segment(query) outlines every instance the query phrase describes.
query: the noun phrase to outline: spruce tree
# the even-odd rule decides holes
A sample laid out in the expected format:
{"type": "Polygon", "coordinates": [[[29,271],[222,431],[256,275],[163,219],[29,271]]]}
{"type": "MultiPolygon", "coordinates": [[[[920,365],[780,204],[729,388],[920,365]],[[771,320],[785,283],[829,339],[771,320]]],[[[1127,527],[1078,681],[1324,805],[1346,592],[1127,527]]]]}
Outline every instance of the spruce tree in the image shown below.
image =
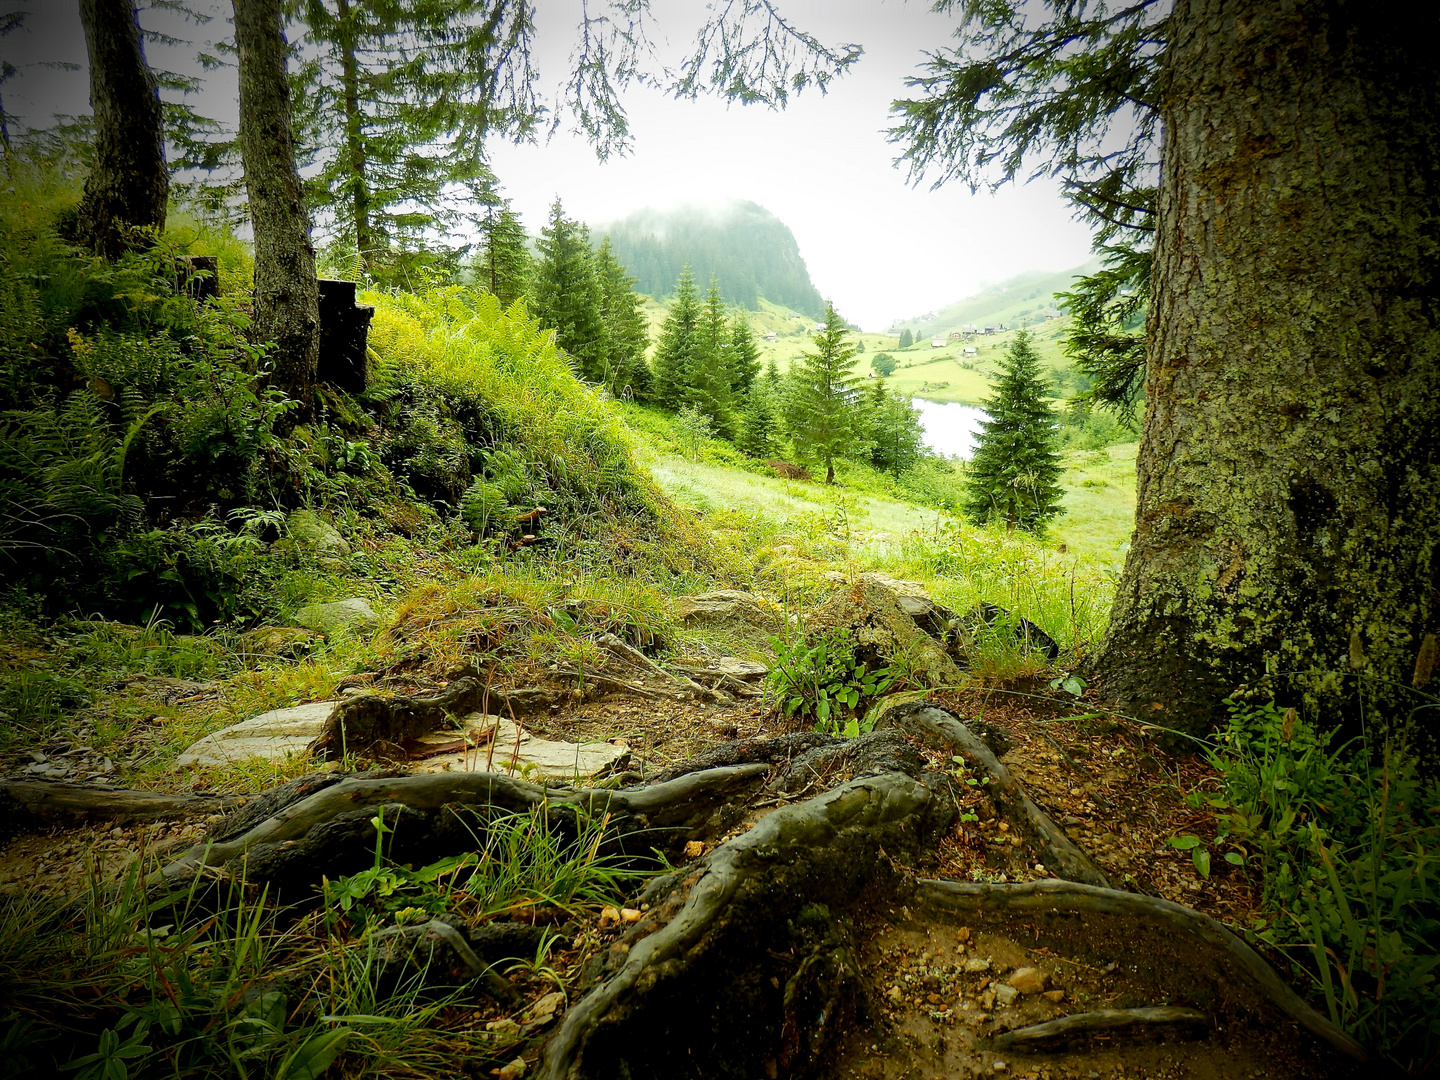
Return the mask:
{"type": "Polygon", "coordinates": [[[658,338],[653,369],[654,400],[663,407],[676,412],[687,403],[692,358],[701,346],[701,306],[690,267],[686,264],[677,280],[674,295],[658,338]]]}
{"type": "Polygon", "coordinates": [[[1026,331],[1019,331],[1000,362],[1000,375],[993,394],[982,403],[990,418],[982,423],[968,472],[967,487],[962,509],[967,518],[977,524],[1002,520],[1007,526],[1040,533],[1049,519],[1064,512],[1060,504],[1061,490],[1057,482],[1063,470],[1056,450],[1057,426],[1050,404],[1048,381],[1041,377],[1040,362],[1026,331]]]}
{"type": "Polygon", "coordinates": [[[718,292],[712,287],[710,300],[702,304],[695,290],[693,276],[687,265],[676,285],[676,293],[658,341],[654,368],[656,401],[668,408],[677,410],[690,405],[707,418],[716,434],[728,439],[734,439],[733,415],[729,407],[728,378],[716,359],[715,341],[722,340],[725,326],[723,300],[718,300],[720,337],[715,336],[715,301],[718,292]]]}
{"type": "Polygon", "coordinates": [[[533,261],[527,246],[527,236],[518,216],[511,208],[508,199],[498,199],[488,205],[481,229],[481,248],[473,268],[482,284],[507,308],[530,290],[533,273],[533,261]]]}
{"type": "Polygon", "coordinates": [[[760,369],[760,354],[747,319],[743,312],[738,312],[731,320],[727,357],[730,383],[732,394],[744,396],[750,394],[760,369]]]}
{"type": "Polygon", "coordinates": [[[826,466],[826,484],[834,483],[834,459],[850,451],[856,443],[854,408],[856,394],[853,370],[856,363],[854,346],[846,341],[848,328],[831,303],[827,303],[825,319],[821,330],[811,336],[817,351],[804,354],[792,370],[794,398],[791,411],[793,427],[792,434],[799,449],[821,461],[826,466]]]}
{"type": "Polygon", "coordinates": [[[633,397],[645,400],[651,396],[651,373],[644,356],[649,343],[648,324],[643,308],[643,300],[634,290],[635,280],[617,260],[607,236],[594,256],[602,293],[602,316],[605,323],[608,348],[606,381],[612,393],[621,396],[628,390],[633,397]]]}
{"type": "Polygon", "coordinates": [[[696,360],[711,375],[714,385],[714,392],[724,406],[729,407],[732,399],[732,385],[729,358],[729,330],[726,304],[716,276],[712,275],[702,311],[701,322],[702,353],[696,360]]]}
{"type": "Polygon", "coordinates": [[[738,420],[737,446],[746,454],[761,460],[768,460],[780,455],[782,448],[782,385],[778,369],[772,359],[767,376],[753,381],[738,420]]]}
{"type": "Polygon", "coordinates": [[[550,221],[541,232],[537,245],[541,254],[536,269],[532,303],[533,312],[543,325],[556,329],[556,343],[575,360],[583,378],[596,383],[604,379],[609,348],[603,316],[603,294],[585,227],[566,217],[558,197],[552,206],[550,221]]]}
{"type": "Polygon", "coordinates": [[[361,272],[373,279],[401,279],[410,263],[434,261],[423,249],[452,248],[436,237],[459,235],[466,193],[482,203],[494,180],[479,150],[486,135],[502,130],[520,137],[531,129],[539,116],[530,61],[533,5],[495,5],[487,10],[429,0],[392,0],[368,4],[357,0],[289,0],[305,26],[306,56],[292,80],[299,141],[310,150],[316,170],[306,177],[306,195],[322,226],[357,257],[361,272]]]}
{"type": "Polygon", "coordinates": [[[910,348],[914,343],[914,339],[911,331],[908,327],[901,331],[897,348],[902,349],[910,348]]]}

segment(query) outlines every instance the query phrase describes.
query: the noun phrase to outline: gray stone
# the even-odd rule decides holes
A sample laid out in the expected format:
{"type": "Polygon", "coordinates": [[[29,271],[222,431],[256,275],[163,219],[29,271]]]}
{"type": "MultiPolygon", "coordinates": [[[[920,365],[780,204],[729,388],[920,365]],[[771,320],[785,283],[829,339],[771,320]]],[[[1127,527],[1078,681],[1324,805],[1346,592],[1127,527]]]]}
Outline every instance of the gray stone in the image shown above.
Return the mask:
{"type": "Polygon", "coordinates": [[[286,537],[280,542],[281,546],[311,552],[324,559],[342,559],[351,555],[351,547],[333,526],[312,510],[303,509],[292,512],[286,519],[286,537]]]}
{"type": "Polygon", "coordinates": [[[782,614],[769,601],[755,594],[738,590],[721,590],[702,594],[679,598],[676,603],[676,613],[683,626],[716,632],[763,647],[771,635],[778,634],[784,625],[782,614]]]}
{"type": "Polygon", "coordinates": [[[963,968],[965,973],[970,974],[984,973],[990,970],[990,960],[978,957],[971,957],[965,961],[963,968]]]}
{"type": "Polygon", "coordinates": [[[218,767],[259,759],[277,763],[304,754],[310,742],[318,736],[336,701],[322,701],[268,712],[206,736],[192,745],[176,759],[176,767],[218,767]]]}
{"type": "Polygon", "coordinates": [[[1012,986],[1004,984],[1000,984],[995,987],[995,998],[997,1006],[1002,1007],[1008,1007],[1012,1005],[1019,996],[1020,992],[1012,986]]]}
{"type": "Polygon", "coordinates": [[[317,632],[299,627],[262,627],[242,633],[239,642],[239,650],[242,656],[276,656],[294,658],[304,655],[321,638],[317,632]]]}
{"type": "Polygon", "coordinates": [[[295,621],[301,627],[327,634],[348,630],[359,633],[372,632],[378,628],[379,617],[364,598],[351,598],[345,600],[307,605],[296,612],[295,621]]]}
{"type": "MultiPolygon", "coordinates": [[[[420,760],[413,771],[429,773],[451,771],[484,771],[488,759],[491,771],[512,773],[535,779],[558,780],[581,779],[619,770],[628,762],[631,753],[625,748],[603,742],[578,743],[542,739],[520,728],[518,742],[516,725],[508,719],[476,712],[464,718],[463,729],[472,746],[468,751],[437,755],[420,760]]],[[[459,736],[454,732],[443,732],[417,740],[423,745],[428,741],[435,743],[452,742],[459,736]]]]}
{"type": "MultiPolygon", "coordinates": [[[[628,749],[603,742],[577,743],[542,739],[521,729],[508,719],[477,713],[466,718],[461,732],[444,731],[420,738],[413,772],[484,771],[488,759],[492,771],[512,773],[537,780],[579,780],[623,768],[630,756],[628,749]],[[464,733],[471,749],[420,757],[426,745],[453,747],[464,733]]],[[[208,735],[188,748],[177,760],[177,766],[217,767],[253,760],[277,762],[302,755],[322,731],[337,701],[325,701],[269,712],[208,735]]]]}

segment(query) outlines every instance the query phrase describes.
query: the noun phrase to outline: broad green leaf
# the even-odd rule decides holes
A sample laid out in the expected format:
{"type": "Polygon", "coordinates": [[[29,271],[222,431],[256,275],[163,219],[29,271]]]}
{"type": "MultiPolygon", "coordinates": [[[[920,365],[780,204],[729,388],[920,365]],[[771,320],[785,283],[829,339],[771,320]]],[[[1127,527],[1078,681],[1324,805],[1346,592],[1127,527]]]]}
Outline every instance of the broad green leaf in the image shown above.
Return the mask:
{"type": "Polygon", "coordinates": [[[1180,835],[1169,839],[1169,845],[1179,850],[1190,850],[1198,847],[1201,842],[1198,836],[1191,835],[1180,835]]]}
{"type": "Polygon", "coordinates": [[[334,1060],[343,1048],[343,1043],[351,1032],[347,1027],[312,1035],[283,1063],[275,1075],[275,1080],[316,1080],[334,1060]]]}
{"type": "Polygon", "coordinates": [[[1210,868],[1211,860],[1210,853],[1202,847],[1196,847],[1192,854],[1192,859],[1197,870],[1203,878],[1209,879],[1210,874],[1210,868]]]}

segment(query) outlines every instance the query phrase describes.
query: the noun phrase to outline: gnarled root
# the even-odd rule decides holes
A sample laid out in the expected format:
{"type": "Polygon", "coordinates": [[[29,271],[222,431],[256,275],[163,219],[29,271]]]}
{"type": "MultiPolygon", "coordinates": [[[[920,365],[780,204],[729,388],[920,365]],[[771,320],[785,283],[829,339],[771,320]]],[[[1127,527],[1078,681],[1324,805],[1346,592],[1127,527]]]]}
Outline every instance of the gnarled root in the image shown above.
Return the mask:
{"type": "Polygon", "coordinates": [[[946,711],[919,702],[895,707],[883,715],[880,725],[895,727],[914,734],[928,744],[960,756],[986,773],[992,780],[990,792],[1012,823],[1035,840],[1041,851],[1044,865],[1056,873],[1056,877],[1108,888],[1113,884],[1100,867],[1063,832],[1030,798],[1024,789],[986,745],[958,719],[946,711]]]}
{"type": "Polygon", "coordinates": [[[950,823],[953,813],[926,785],[900,772],[855,779],[812,799],[776,810],[747,832],[714,850],[705,860],[656,891],[649,913],[599,962],[594,986],[570,1011],[547,1049],[540,1076],[550,1078],[694,1075],[697,1064],[719,1051],[731,1071],[761,1075],[766,1067],[795,1076],[806,1075],[822,1061],[839,1020],[862,1005],[857,968],[844,919],[831,918],[830,909],[853,905],[870,889],[892,877],[891,857],[912,855],[950,823]]]}
{"type": "Polygon", "coordinates": [[[221,829],[223,839],[196,846],[160,871],[157,883],[176,884],[207,868],[242,869],[246,880],[307,889],[326,877],[350,874],[369,865],[373,857],[378,810],[393,833],[388,854],[393,861],[421,863],[476,847],[467,822],[455,814],[461,808],[525,811],[544,805],[558,828],[564,828],[580,814],[608,820],[607,827],[619,848],[648,852],[652,847],[666,848],[701,832],[709,820],[760,782],[768,767],[752,765],[688,775],[666,783],[625,790],[581,789],[558,792],[518,779],[494,773],[452,773],[344,779],[312,791],[300,790],[298,801],[273,808],[270,816],[247,825],[243,832],[221,829]]]}
{"type": "Polygon", "coordinates": [[[1119,955],[1133,963],[1136,935],[1144,930],[1183,944],[1184,964],[1193,971],[1204,966],[1215,969],[1217,993],[1233,993],[1237,1001],[1229,1007],[1272,1006],[1345,1055],[1359,1061],[1369,1060],[1366,1050],[1304,1002],[1263,958],[1214,919],[1170,901],[1083,884],[1052,880],[1015,884],[974,884],[922,879],[917,888],[916,901],[934,912],[968,916],[987,915],[1006,920],[1020,918],[1037,926],[1049,920],[1073,920],[1078,915],[1087,916],[1087,940],[1099,941],[1099,922],[1109,919],[1116,923],[1116,939],[1130,950],[1119,955]],[[1241,1000],[1238,988],[1248,992],[1249,1001],[1241,1000]]]}

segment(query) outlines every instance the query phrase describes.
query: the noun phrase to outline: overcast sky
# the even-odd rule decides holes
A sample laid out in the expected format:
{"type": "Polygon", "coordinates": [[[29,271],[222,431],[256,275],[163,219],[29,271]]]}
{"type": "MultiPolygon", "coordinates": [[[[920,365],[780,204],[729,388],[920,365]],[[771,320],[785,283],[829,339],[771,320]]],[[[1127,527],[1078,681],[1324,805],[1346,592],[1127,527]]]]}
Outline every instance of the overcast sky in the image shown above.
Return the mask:
{"type": "MultiPolygon", "coordinates": [[[[927,181],[915,186],[893,162],[899,151],[885,137],[890,100],[905,94],[904,79],[916,73],[924,51],[947,43],[954,18],[931,13],[928,4],[895,0],[780,0],[785,15],[828,43],[858,42],[866,55],[826,96],[808,90],[779,113],[707,99],[680,103],[653,89],[633,87],[625,99],[635,143],[632,154],[601,164],[585,141],[565,130],[537,146],[492,145],[492,166],[529,230],[539,229],[556,194],[571,215],[598,225],[644,207],[750,199],[772,211],[792,229],[816,286],[846,317],[869,331],[930,311],[1026,269],[1063,270],[1088,259],[1090,236],[1049,181],[1007,186],[994,195],[953,184],[932,192],[927,181]]],[[[86,62],[75,0],[40,0],[21,5],[32,13],[29,30],[0,42],[11,63],[86,62]]],[[[86,75],[31,66],[5,88],[6,109],[42,121],[47,115],[88,112],[86,75]]],[[[542,85],[548,93],[563,79],[579,13],[579,0],[537,0],[538,60],[542,85]]],[[[658,62],[677,65],[705,11],[700,0],[652,0],[658,62]]],[[[211,73],[203,96],[190,100],[204,114],[234,120],[236,95],[234,71],[211,73]]],[[[192,50],[149,46],[152,64],[193,71],[192,50]]],[[[161,27],[161,13],[145,13],[146,29],[161,27]]],[[[214,36],[220,23],[197,32],[214,36]]],[[[227,14],[230,6],[202,3],[227,14]]]]}

